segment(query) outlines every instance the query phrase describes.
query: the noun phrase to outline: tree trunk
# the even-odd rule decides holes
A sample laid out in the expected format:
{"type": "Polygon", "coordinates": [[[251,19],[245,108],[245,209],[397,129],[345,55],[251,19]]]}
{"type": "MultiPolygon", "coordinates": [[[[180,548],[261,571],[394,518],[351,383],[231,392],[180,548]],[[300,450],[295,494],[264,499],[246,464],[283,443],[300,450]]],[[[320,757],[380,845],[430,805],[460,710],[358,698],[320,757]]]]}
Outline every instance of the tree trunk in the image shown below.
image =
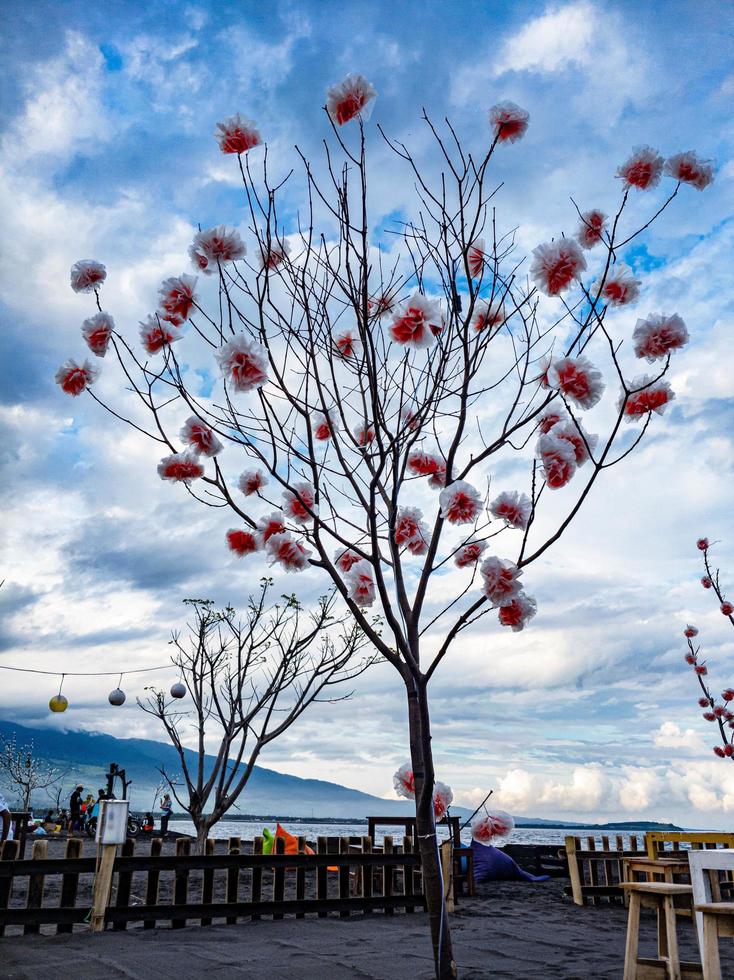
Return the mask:
{"type": "Polygon", "coordinates": [[[195,847],[197,855],[204,855],[206,852],[206,842],[208,838],[210,828],[208,820],[196,821],[196,828],[197,834],[195,847]]]}
{"type": "Polygon", "coordinates": [[[435,973],[437,980],[454,980],[458,975],[453,956],[449,923],[446,909],[433,805],[434,768],[433,764],[427,691],[424,684],[408,689],[408,709],[411,755],[416,791],[416,821],[417,843],[420,852],[423,881],[434,953],[435,973]]]}

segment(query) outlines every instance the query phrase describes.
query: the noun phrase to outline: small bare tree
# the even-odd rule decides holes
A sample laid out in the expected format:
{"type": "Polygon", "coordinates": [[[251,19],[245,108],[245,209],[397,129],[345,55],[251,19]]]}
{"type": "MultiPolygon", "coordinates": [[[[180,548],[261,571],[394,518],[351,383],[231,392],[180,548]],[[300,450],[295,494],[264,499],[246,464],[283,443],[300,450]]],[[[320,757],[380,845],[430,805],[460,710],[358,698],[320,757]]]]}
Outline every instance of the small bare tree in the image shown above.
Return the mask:
{"type": "Polygon", "coordinates": [[[0,774],[4,775],[6,780],[17,794],[21,810],[28,811],[33,795],[37,790],[45,790],[59,783],[67,773],[50,765],[35,756],[33,742],[18,745],[15,733],[8,738],[3,738],[0,742],[0,774]]]}
{"type": "Polygon", "coordinates": [[[181,774],[174,777],[161,768],[162,775],[179,805],[190,815],[197,832],[197,848],[202,854],[211,829],[233,806],[245,788],[262,749],[289,729],[313,702],[343,700],[324,694],[330,687],[358,676],[370,663],[369,658],[354,659],[366,641],[351,617],[334,618],[335,592],[320,598],[315,611],[306,613],[294,595],[284,596],[282,603],[269,604],[270,579],[263,579],[258,597],[250,598],[245,616],[241,620],[232,607],[217,611],[208,600],[186,600],[195,613],[186,637],[174,633],[174,663],[178,668],[194,705],[190,711],[181,711],[165,692],[154,689],[140,705],[147,712],[159,718],[179,757],[181,774]],[[191,720],[197,741],[192,755],[187,753],[185,725],[191,720]],[[212,749],[213,763],[207,766],[207,748],[212,749]]]}

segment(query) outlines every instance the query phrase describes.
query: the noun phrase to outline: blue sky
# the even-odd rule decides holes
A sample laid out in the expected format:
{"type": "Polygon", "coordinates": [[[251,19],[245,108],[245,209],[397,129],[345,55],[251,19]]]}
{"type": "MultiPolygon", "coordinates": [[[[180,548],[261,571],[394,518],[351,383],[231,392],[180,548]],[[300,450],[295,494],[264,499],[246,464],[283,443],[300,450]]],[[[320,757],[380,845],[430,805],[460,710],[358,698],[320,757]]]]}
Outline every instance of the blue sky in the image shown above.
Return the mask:
{"type": "MultiPolygon", "coordinates": [[[[68,289],[68,269],[77,258],[96,257],[108,266],[105,305],[129,337],[153,306],[159,280],[187,270],[186,249],[198,224],[243,223],[242,195],[232,162],[219,154],[213,136],[216,121],[237,111],[258,120],[277,168],[297,165],[293,144],[315,157],[326,131],[321,108],[326,89],[349,71],[363,72],[380,92],[371,123],[376,165],[371,199],[376,230],[393,214],[410,212],[410,187],[383,164],[374,124],[410,143],[426,168],[435,167],[419,117],[422,105],[437,119],[447,114],[469,142],[483,140],[488,106],[507,97],[528,108],[532,124],[523,144],[498,158],[499,211],[525,251],[577,223],[569,198],[610,211],[618,191],[612,174],[634,145],[649,143],[667,154],[691,148],[717,160],[717,182],[702,195],[685,187],[671,210],[624,256],[645,282],[631,322],[653,310],[681,313],[693,339],[671,372],[678,400],[629,467],[612,472],[579,521],[535,574],[540,613],[516,643],[483,626],[435,681],[434,712],[439,775],[467,805],[492,785],[508,810],[541,815],[669,818],[695,825],[726,826],[734,812],[734,767],[714,759],[711,727],[699,717],[692,678],[682,665],[682,625],[698,622],[717,689],[734,682],[734,646],[717,611],[698,585],[695,537],[722,538],[716,553],[734,581],[734,528],[731,521],[733,155],[732,8],[718,3],[580,3],[247,3],[5,4],[2,182],[5,251],[0,352],[3,362],[1,410],[5,539],[1,663],[84,670],[138,666],[165,661],[167,636],[183,620],[182,598],[205,593],[222,602],[241,602],[257,577],[221,554],[222,521],[155,480],[156,453],[86,399],[65,400],[52,381],[59,362],[80,352],[78,329],[91,304],[68,289]]],[[[367,676],[351,703],[318,709],[262,760],[276,769],[330,778],[387,796],[393,771],[406,757],[404,701],[390,667],[367,676]]],[[[98,681],[70,684],[68,726],[158,737],[154,724],[132,704],[113,712],[98,681]]],[[[0,715],[52,725],[44,706],[51,691],[4,674],[0,678],[0,715]]],[[[302,183],[296,174],[286,202],[291,219],[298,211],[302,183]]],[[[100,389],[112,393],[120,382],[106,369],[100,389]]]]}

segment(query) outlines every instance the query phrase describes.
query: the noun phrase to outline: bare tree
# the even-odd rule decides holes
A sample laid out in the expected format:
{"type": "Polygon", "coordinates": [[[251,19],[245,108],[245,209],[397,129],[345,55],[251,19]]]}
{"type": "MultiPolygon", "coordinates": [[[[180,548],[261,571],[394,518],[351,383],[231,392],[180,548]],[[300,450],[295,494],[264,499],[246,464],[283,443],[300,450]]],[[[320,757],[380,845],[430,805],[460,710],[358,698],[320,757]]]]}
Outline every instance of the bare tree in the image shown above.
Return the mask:
{"type": "Polygon", "coordinates": [[[4,736],[0,742],[0,772],[17,793],[21,810],[25,811],[29,810],[33,795],[38,790],[47,790],[61,781],[67,773],[48,764],[35,756],[33,742],[19,744],[14,733],[8,738],[4,736]]]}
{"type": "Polygon", "coordinates": [[[230,810],[244,790],[262,750],[289,729],[313,702],[342,700],[329,694],[331,688],[359,675],[371,661],[354,657],[365,641],[362,632],[350,616],[334,619],[335,593],[320,599],[314,612],[306,613],[293,595],[282,597],[281,603],[268,604],[272,580],[263,579],[258,597],[250,599],[244,618],[240,620],[232,607],[217,611],[210,601],[187,600],[195,615],[186,635],[174,634],[174,663],[180,671],[194,707],[189,711],[179,709],[179,703],[156,689],[140,704],[145,711],[159,718],[179,757],[181,776],[160,772],[181,807],[190,815],[197,832],[197,847],[202,854],[211,828],[230,810]],[[187,730],[193,728],[195,743],[192,757],[187,751],[187,730]],[[214,756],[211,765],[207,765],[206,754],[214,756]]]}
{"type": "MultiPolygon", "coordinates": [[[[685,655],[685,661],[692,668],[701,691],[698,703],[703,710],[703,718],[717,726],[721,743],[713,747],[714,754],[722,758],[728,758],[734,761],[734,713],[731,709],[734,705],[734,687],[729,686],[722,691],[719,700],[709,686],[707,662],[700,658],[701,650],[699,642],[695,639],[700,631],[693,625],[689,624],[683,629],[689,651],[685,655]]],[[[718,600],[720,612],[734,625],[734,604],[727,599],[720,578],[720,569],[712,567],[710,553],[711,545],[708,538],[701,538],[696,542],[703,559],[705,573],[700,580],[704,589],[709,590],[718,600]]]]}
{"type": "MultiPolygon", "coordinates": [[[[657,184],[665,161],[649,147],[635,153],[620,169],[622,196],[610,220],[598,210],[579,212],[577,234],[538,246],[527,277],[511,224],[503,229],[493,203],[501,186],[490,179],[493,155],[524,134],[528,115],[511,104],[496,106],[490,116],[494,134],[474,153],[447,121],[442,131],[423,113],[438,168],[424,169],[407,146],[383,134],[381,168],[392,153],[396,181],[413,190],[412,218],[395,225],[389,250],[373,244],[382,216],[370,213],[370,174],[361,106],[372,97],[367,82],[347,79],[328,106],[333,134],[320,169],[302,154],[306,202],[297,219],[285,218],[283,179],[271,177],[267,151],[247,152],[261,140],[239,117],[222,123],[221,150],[237,154],[255,262],[248,261],[238,232],[220,228],[198,233],[190,251],[197,269],[218,278],[218,302],[206,310],[189,276],[163,283],[160,310],[142,327],[141,342],[150,359],[114,330],[98,301],[103,267],[78,268],[75,288],[95,290],[99,314],[85,334],[93,352],[114,351],[137,406],[99,403],[171,452],[158,467],[161,478],[182,482],[202,503],[234,512],[242,523],[240,553],[259,551],[286,570],[316,569],[329,578],[376,650],[395,668],[406,691],[419,846],[438,978],[456,977],[436,840],[429,682],[460,636],[494,609],[501,625],[519,632],[536,611],[535,600],[520,587],[519,576],[545,555],[566,531],[603,473],[629,455],[673,396],[666,378],[671,352],[688,339],[681,317],[652,317],[634,329],[634,357],[611,330],[609,310],[633,302],[641,284],[621,261],[624,248],[667,209],[685,180],[705,187],[713,171],[693,154],[670,158],[664,166],[677,180],[660,207],[629,221],[631,195],[657,184]],[[181,322],[190,319],[189,341],[216,356],[224,381],[210,400],[194,395],[176,351],[181,322]],[[604,433],[589,436],[578,414],[600,403],[605,386],[590,354],[616,379],[617,396],[606,400],[604,433]],[[239,497],[218,457],[222,444],[243,454],[252,468],[241,476],[239,497]],[[491,499],[489,466],[519,485],[491,499]],[[651,375],[628,380],[635,356],[658,362],[651,375]],[[587,278],[584,249],[595,247],[594,276],[587,278]],[[274,520],[257,514],[261,500],[280,509],[274,520]],[[377,631],[367,612],[377,606],[386,635],[377,631]],[[508,557],[481,557],[490,542],[508,557]],[[350,137],[339,126],[356,116],[350,137]],[[176,439],[184,413],[191,416],[176,439]]],[[[95,380],[92,366],[68,362],[57,375],[62,388],[76,395],[95,380]]]]}

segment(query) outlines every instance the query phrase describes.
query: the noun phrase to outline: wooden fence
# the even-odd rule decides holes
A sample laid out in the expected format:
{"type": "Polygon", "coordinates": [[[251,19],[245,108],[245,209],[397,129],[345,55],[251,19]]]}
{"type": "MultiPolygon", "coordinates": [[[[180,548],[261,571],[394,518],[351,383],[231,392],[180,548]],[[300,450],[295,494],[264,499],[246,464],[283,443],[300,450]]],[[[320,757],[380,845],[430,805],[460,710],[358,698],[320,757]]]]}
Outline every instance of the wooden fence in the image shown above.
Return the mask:
{"type": "MultiPolygon", "coordinates": [[[[115,883],[104,921],[115,930],[124,930],[129,923],[141,923],[146,930],[167,922],[174,929],[193,921],[207,926],[216,921],[232,924],[243,918],[273,917],[338,914],[342,917],[379,911],[389,915],[400,909],[410,913],[425,908],[418,853],[414,853],[412,838],[406,836],[398,846],[387,836],[381,853],[373,853],[370,838],[319,838],[316,855],[305,854],[305,839],[299,838],[299,854],[284,854],[285,841],[276,840],[277,854],[262,855],[263,838],[256,838],[251,853],[245,853],[240,838],[232,837],[221,854],[216,841],[209,841],[206,855],[191,855],[191,839],[176,840],[176,855],[162,855],[162,841],[153,839],[149,854],[136,856],[134,840],[123,845],[114,865],[115,883]]],[[[89,923],[95,857],[82,857],[82,840],[70,839],[64,858],[48,859],[48,842],[35,841],[31,860],[19,859],[17,842],[5,842],[0,857],[0,937],[10,928],[31,935],[50,925],[60,934],[89,923]]]]}
{"type": "Polygon", "coordinates": [[[572,896],[575,904],[625,903],[626,897],[619,884],[624,880],[624,859],[670,857],[687,848],[734,847],[734,834],[725,833],[649,831],[642,840],[636,835],[630,835],[626,848],[623,835],[616,835],[613,839],[609,836],[602,836],[600,847],[593,836],[585,837],[586,847],[578,836],[565,837],[565,856],[567,860],[570,885],[567,890],[572,896]]]}

